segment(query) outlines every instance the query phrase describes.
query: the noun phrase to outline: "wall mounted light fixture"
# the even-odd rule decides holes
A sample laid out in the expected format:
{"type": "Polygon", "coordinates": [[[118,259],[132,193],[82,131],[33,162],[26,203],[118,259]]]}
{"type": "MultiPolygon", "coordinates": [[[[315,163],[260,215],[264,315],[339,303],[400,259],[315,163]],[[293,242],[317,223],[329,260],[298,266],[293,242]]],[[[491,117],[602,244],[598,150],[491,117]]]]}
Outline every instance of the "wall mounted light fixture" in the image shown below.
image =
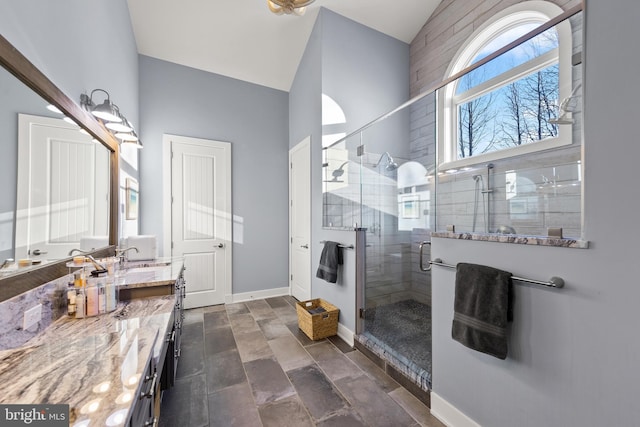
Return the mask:
{"type": "Polygon", "coordinates": [[[81,94],[80,99],[81,106],[92,114],[102,122],[106,128],[110,130],[122,143],[132,144],[137,148],[142,148],[142,144],[137,135],[133,126],[124,115],[120,112],[119,107],[111,102],[109,93],[102,89],[94,89],[89,95],[85,94],[81,94]],[[93,99],[94,93],[99,92],[106,94],[106,97],[101,104],[96,104],[93,99]]]}

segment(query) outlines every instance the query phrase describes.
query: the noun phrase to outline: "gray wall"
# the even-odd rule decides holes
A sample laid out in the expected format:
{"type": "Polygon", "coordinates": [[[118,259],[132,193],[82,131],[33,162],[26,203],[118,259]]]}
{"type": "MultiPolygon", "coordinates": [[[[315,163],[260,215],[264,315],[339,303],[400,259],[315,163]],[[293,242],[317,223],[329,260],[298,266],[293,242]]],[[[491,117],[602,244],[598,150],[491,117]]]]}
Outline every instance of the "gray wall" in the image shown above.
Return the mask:
{"type": "MultiPolygon", "coordinates": [[[[138,62],[136,45],[130,21],[126,0],[97,0],[89,2],[78,0],[51,1],[45,0],[7,1],[0,3],[0,29],[2,36],[8,40],[70,98],[79,104],[80,94],[96,88],[102,88],[110,92],[111,98],[134,124],[138,124],[138,62]]],[[[4,215],[12,206],[15,210],[17,145],[7,143],[15,139],[3,139],[2,145],[3,155],[0,165],[4,186],[0,211],[4,215]]],[[[23,105],[18,111],[40,115],[47,115],[23,105]]],[[[122,163],[135,176],[135,168],[122,163]]],[[[0,258],[5,258],[0,247],[0,258]]]]}
{"type": "MultiPolygon", "coordinates": [[[[408,66],[409,48],[407,44],[357,23],[327,9],[322,9],[322,93],[334,99],[344,110],[346,121],[343,131],[349,133],[405,102],[409,99],[409,70],[408,66]]],[[[384,123],[380,123],[364,133],[363,141],[367,152],[378,153],[389,151],[394,157],[408,158],[408,113],[403,111],[384,123]]],[[[337,129],[335,125],[323,131],[328,134],[337,129]]]]}
{"type": "Polygon", "coordinates": [[[230,142],[232,146],[232,208],[237,227],[242,227],[242,233],[234,232],[233,259],[233,294],[287,286],[288,220],[287,200],[288,186],[288,98],[285,92],[178,65],[140,55],[140,89],[141,133],[145,145],[140,159],[141,222],[143,234],[159,235],[159,245],[170,236],[163,236],[162,221],[162,171],[162,137],[164,133],[230,142]]]}
{"type": "Polygon", "coordinates": [[[134,125],[138,123],[138,98],[137,51],[126,0],[94,0],[89,2],[81,0],[50,1],[46,0],[8,1],[0,3],[0,27],[2,35],[7,39],[69,97],[79,103],[80,94],[98,88],[106,89],[120,109],[134,125]]]}
{"type": "Polygon", "coordinates": [[[640,232],[634,227],[640,203],[636,184],[630,179],[640,157],[640,147],[637,143],[636,101],[640,96],[640,86],[634,84],[640,64],[636,51],[640,32],[635,17],[640,16],[640,3],[627,1],[604,2],[588,0],[586,4],[585,103],[584,119],[585,169],[585,235],[592,245],[587,250],[535,247],[438,239],[433,242],[434,256],[451,263],[466,261],[487,264],[509,270],[518,275],[544,279],[556,274],[566,279],[566,288],[557,291],[525,286],[516,286],[516,317],[510,333],[510,357],[503,361],[471,351],[450,339],[455,274],[451,271],[433,268],[433,391],[483,426],[636,426],[640,415],[637,397],[640,393],[640,343],[637,339],[639,289],[636,269],[640,232]]]}
{"type": "MultiPolygon", "coordinates": [[[[305,137],[311,134],[311,239],[312,297],[325,299],[340,308],[340,323],[355,332],[355,251],[345,250],[344,264],[337,284],[330,284],[314,277],[322,249],[321,240],[332,240],[347,244],[355,244],[355,233],[322,229],[322,117],[321,94],[325,93],[338,102],[345,113],[347,124],[341,131],[349,133],[400,104],[408,99],[408,74],[409,52],[408,45],[322,8],[319,14],[290,92],[290,119],[289,146],[293,147],[305,137]]],[[[333,127],[326,132],[331,133],[337,129],[333,127]]]]}

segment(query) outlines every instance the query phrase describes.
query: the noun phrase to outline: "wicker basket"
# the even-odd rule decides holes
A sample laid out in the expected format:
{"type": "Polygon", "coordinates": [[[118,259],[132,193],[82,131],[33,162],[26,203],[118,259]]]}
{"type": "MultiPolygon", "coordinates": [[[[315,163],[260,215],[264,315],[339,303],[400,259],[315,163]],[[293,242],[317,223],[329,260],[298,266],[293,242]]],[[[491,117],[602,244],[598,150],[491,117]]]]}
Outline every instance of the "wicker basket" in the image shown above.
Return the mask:
{"type": "Polygon", "coordinates": [[[313,299],[311,300],[298,302],[296,308],[298,319],[299,327],[311,340],[317,340],[336,335],[338,326],[339,309],[333,305],[321,299],[313,299]],[[327,311],[321,313],[313,314],[308,311],[320,307],[327,311]]]}

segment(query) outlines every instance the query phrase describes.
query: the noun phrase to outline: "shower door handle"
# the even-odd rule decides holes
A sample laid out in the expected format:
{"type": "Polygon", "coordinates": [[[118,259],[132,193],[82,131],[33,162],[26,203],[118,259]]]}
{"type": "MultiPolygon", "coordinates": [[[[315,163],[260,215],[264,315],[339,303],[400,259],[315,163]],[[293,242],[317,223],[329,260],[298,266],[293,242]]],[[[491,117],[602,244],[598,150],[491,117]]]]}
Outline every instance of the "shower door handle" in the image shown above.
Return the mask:
{"type": "Polygon", "coordinates": [[[423,250],[425,245],[431,245],[431,242],[425,241],[424,241],[420,243],[419,248],[419,267],[422,272],[430,271],[432,267],[430,260],[429,263],[429,267],[425,268],[424,269],[423,256],[423,250]]]}

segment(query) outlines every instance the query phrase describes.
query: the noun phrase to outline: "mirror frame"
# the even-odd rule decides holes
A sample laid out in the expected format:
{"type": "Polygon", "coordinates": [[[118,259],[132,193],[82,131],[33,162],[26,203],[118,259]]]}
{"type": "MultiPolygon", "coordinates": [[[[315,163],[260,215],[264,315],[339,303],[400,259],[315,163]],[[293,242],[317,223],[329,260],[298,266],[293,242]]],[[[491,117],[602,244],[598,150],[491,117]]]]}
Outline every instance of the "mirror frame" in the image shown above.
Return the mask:
{"type": "MultiPolygon", "coordinates": [[[[102,257],[114,254],[118,236],[119,176],[119,162],[120,154],[118,141],[99,121],[77,104],[57,87],[6,39],[0,34],[0,65],[46,101],[56,106],[67,116],[71,118],[105,146],[110,151],[110,172],[109,239],[110,246],[96,250],[92,254],[102,257]]],[[[22,273],[17,273],[0,280],[0,302],[6,300],[69,273],[69,269],[65,266],[70,257],[45,264],[41,267],[32,268],[22,273]]]]}

